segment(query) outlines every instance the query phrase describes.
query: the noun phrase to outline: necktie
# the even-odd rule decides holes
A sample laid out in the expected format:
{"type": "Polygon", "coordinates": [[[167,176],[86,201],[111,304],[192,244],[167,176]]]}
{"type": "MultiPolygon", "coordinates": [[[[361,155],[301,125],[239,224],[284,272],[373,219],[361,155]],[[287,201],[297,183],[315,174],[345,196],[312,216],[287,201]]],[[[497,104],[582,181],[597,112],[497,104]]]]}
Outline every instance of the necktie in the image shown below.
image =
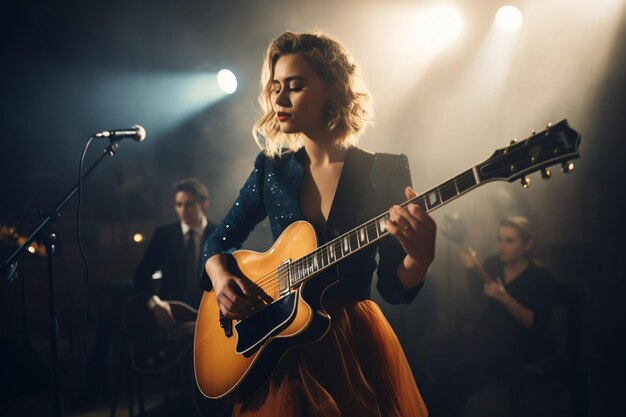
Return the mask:
{"type": "Polygon", "coordinates": [[[183,296],[182,300],[194,308],[198,309],[203,292],[200,286],[200,276],[199,276],[201,264],[197,251],[196,233],[190,229],[187,235],[187,240],[185,246],[186,274],[184,286],[183,296]]]}
{"type": "Polygon", "coordinates": [[[188,235],[186,245],[185,251],[186,255],[186,260],[188,283],[194,282],[197,278],[197,273],[198,261],[196,258],[196,242],[194,230],[190,229],[187,234],[188,235]]]}

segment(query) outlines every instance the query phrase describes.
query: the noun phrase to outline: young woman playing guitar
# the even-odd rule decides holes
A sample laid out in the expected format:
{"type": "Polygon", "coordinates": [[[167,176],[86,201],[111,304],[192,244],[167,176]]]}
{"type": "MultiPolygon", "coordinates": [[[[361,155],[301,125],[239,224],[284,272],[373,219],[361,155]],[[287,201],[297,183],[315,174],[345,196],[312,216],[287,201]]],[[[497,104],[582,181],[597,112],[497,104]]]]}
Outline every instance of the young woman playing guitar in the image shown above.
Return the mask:
{"type": "MultiPolygon", "coordinates": [[[[388,211],[387,221],[381,221],[379,231],[372,230],[345,241],[328,251],[318,262],[330,261],[359,246],[359,240],[374,239],[369,233],[388,231],[394,238],[383,239],[325,270],[316,281],[307,281],[298,291],[297,312],[280,337],[292,336],[300,343],[270,362],[274,367],[268,381],[258,389],[233,399],[237,402],[233,416],[426,416],[427,412],[398,339],[379,308],[370,298],[372,275],[377,271],[379,292],[389,303],[410,303],[419,291],[434,256],[435,222],[418,205],[398,206],[414,196],[407,159],[404,155],[370,153],[357,147],[357,141],[370,120],[369,95],[361,83],[357,68],[347,50],[338,42],[323,34],[285,32],[269,44],[263,65],[259,101],[263,114],[254,127],[255,137],[262,149],[255,162],[253,170],[228,214],[204,245],[204,257],[207,277],[203,283],[213,290],[205,294],[200,311],[201,317],[207,296],[208,328],[198,327],[196,339],[196,376],[200,387],[212,386],[229,377],[232,366],[257,359],[258,351],[271,349],[252,341],[241,340],[243,331],[233,338],[233,323],[249,316],[287,290],[294,277],[271,293],[263,279],[251,282],[237,272],[260,263],[256,257],[239,258],[237,268],[233,267],[231,252],[240,248],[254,226],[267,216],[275,239],[289,240],[283,246],[297,254],[307,239],[322,244],[356,227],[377,214],[388,211]],[[209,371],[204,365],[205,356],[213,354],[220,356],[209,371]],[[216,335],[223,339],[225,348],[214,347],[207,341],[216,335]],[[311,324],[292,331],[300,321],[311,324]],[[227,352],[230,347],[239,351],[237,355],[227,352]],[[314,330],[306,336],[305,328],[314,330]]],[[[257,321],[249,333],[264,326],[269,317],[257,321]]],[[[210,396],[230,395],[225,393],[204,392],[210,396]]],[[[277,250],[271,249],[264,255],[271,258],[277,250]]],[[[316,258],[311,260],[310,268],[317,268],[316,258]]],[[[288,261],[296,256],[279,254],[288,261]]]]}

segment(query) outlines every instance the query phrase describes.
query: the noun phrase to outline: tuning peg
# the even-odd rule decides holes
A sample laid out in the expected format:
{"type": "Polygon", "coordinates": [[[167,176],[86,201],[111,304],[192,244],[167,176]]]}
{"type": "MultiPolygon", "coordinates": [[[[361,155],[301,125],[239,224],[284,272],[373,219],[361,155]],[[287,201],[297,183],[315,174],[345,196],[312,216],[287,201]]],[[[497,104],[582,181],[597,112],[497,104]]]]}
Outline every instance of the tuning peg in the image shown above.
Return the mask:
{"type": "Polygon", "coordinates": [[[544,180],[546,180],[551,178],[551,172],[549,169],[545,168],[544,167],[541,171],[541,175],[544,180]]]}
{"type": "Polygon", "coordinates": [[[525,176],[521,178],[521,182],[522,186],[524,189],[528,189],[531,185],[531,179],[525,176]]]}
{"type": "Polygon", "coordinates": [[[504,149],[504,154],[508,154],[509,150],[508,148],[514,144],[516,143],[517,139],[512,139],[509,143],[504,149]]]}
{"type": "Polygon", "coordinates": [[[535,130],[531,130],[531,135],[535,135],[536,133],[536,131],[535,130]]]}
{"type": "Polygon", "coordinates": [[[547,124],[546,129],[546,134],[548,134],[550,129],[553,125],[551,122],[547,124]]]}
{"type": "Polygon", "coordinates": [[[562,172],[567,173],[569,173],[573,171],[574,167],[574,163],[572,162],[563,162],[562,165],[562,172]]]}

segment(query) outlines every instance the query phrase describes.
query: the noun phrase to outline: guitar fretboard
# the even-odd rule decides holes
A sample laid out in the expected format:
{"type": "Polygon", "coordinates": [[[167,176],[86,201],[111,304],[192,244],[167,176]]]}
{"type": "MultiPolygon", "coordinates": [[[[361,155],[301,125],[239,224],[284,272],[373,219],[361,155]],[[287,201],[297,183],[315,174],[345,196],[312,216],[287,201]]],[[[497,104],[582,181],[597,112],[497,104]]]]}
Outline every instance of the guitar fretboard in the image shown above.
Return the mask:
{"type": "MultiPolygon", "coordinates": [[[[295,286],[361,249],[385,237],[389,234],[386,228],[386,222],[389,218],[389,213],[385,212],[319,247],[314,251],[294,261],[290,264],[279,267],[279,288],[284,289],[295,286]]],[[[436,187],[400,205],[404,207],[412,203],[417,204],[428,213],[462,195],[479,185],[480,181],[476,167],[473,167],[436,187]]]]}

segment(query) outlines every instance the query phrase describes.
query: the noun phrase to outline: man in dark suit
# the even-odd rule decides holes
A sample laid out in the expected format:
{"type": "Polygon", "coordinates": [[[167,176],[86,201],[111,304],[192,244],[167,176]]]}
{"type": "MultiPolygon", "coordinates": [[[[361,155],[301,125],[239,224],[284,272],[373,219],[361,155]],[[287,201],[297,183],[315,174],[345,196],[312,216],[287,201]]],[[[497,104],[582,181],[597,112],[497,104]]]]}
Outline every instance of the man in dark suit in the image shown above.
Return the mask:
{"type": "MultiPolygon", "coordinates": [[[[201,246],[205,239],[217,225],[207,219],[205,213],[209,206],[209,194],[207,188],[195,178],[185,178],[174,183],[174,205],[179,221],[169,224],[157,227],[135,271],[133,279],[137,296],[144,301],[154,315],[159,326],[168,327],[175,323],[169,302],[164,300],[184,302],[197,310],[204,292],[200,285],[200,272],[202,268],[200,258],[201,246]],[[156,292],[154,283],[158,283],[156,292]]],[[[213,417],[230,415],[231,406],[225,403],[206,399],[198,390],[194,379],[192,354],[189,350],[179,364],[183,378],[179,387],[180,395],[177,405],[169,405],[172,411],[171,415],[200,415],[206,417],[213,417]]]]}
{"type": "Polygon", "coordinates": [[[137,295],[143,298],[160,325],[167,326],[174,322],[170,306],[166,300],[182,301],[198,309],[203,292],[200,286],[200,250],[203,241],[216,225],[207,219],[205,213],[209,206],[209,194],[207,188],[195,178],[185,178],[174,183],[174,205],[179,221],[174,223],[157,227],[134,274],[134,282],[137,295]],[[158,295],[153,284],[156,280],[160,288],[158,295]]]}

